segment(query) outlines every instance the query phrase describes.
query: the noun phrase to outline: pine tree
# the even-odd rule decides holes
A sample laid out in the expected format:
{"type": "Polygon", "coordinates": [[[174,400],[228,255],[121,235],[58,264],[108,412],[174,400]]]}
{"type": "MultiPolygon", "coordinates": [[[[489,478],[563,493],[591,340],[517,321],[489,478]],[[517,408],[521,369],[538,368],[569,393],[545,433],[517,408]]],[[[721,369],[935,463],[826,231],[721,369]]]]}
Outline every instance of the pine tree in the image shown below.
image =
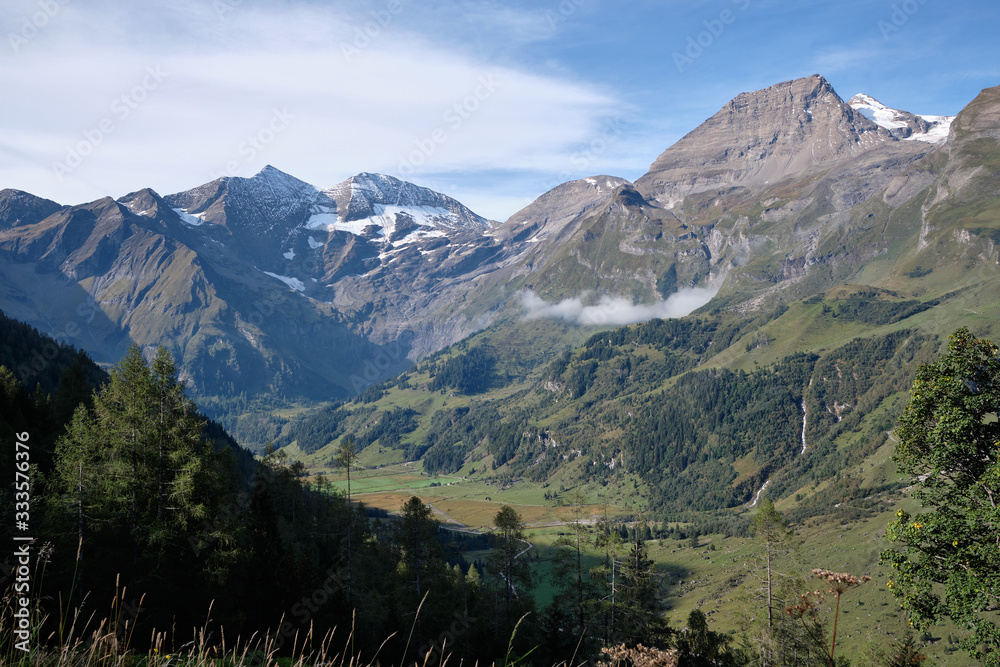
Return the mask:
{"type": "Polygon", "coordinates": [[[347,551],[347,595],[350,600],[353,593],[352,564],[353,557],[352,548],[352,534],[354,530],[354,515],[351,509],[351,473],[357,458],[357,452],[353,436],[346,435],[337,451],[336,462],[345,469],[347,478],[347,498],[348,514],[347,537],[346,543],[347,551]]]}
{"type": "Polygon", "coordinates": [[[503,624],[507,633],[513,630],[516,611],[531,609],[531,590],[533,586],[530,568],[527,561],[519,557],[531,546],[524,538],[524,522],[520,515],[509,505],[503,505],[493,519],[495,544],[490,555],[490,565],[493,572],[501,581],[500,585],[503,595],[503,624]]]}
{"type": "MultiPolygon", "coordinates": [[[[400,520],[396,527],[396,539],[401,551],[401,562],[405,564],[414,592],[411,607],[414,612],[435,579],[439,581],[444,562],[440,544],[435,538],[438,525],[434,519],[432,509],[416,496],[412,496],[402,507],[400,520]]],[[[418,615],[416,619],[417,645],[423,645],[422,617],[418,615]]]]}
{"type": "Polygon", "coordinates": [[[662,604],[659,598],[659,579],[655,573],[653,560],[649,557],[644,543],[636,525],[629,553],[622,563],[621,576],[621,621],[620,626],[623,640],[628,643],[663,644],[667,641],[664,621],[660,615],[662,604]]]}
{"type": "MultiPolygon", "coordinates": [[[[151,369],[136,346],[132,346],[122,361],[111,370],[110,380],[94,398],[93,415],[83,406],[77,409],[65,435],[56,443],[56,494],[75,508],[78,539],[82,545],[88,531],[97,529],[131,546],[131,564],[139,574],[150,570],[139,566],[140,559],[150,559],[148,565],[157,568],[172,547],[182,543],[186,549],[193,522],[205,519],[208,496],[204,470],[212,454],[201,439],[201,423],[177,376],[177,366],[161,347],[151,369]]],[[[119,560],[120,548],[106,560],[109,566],[119,560]]]]}

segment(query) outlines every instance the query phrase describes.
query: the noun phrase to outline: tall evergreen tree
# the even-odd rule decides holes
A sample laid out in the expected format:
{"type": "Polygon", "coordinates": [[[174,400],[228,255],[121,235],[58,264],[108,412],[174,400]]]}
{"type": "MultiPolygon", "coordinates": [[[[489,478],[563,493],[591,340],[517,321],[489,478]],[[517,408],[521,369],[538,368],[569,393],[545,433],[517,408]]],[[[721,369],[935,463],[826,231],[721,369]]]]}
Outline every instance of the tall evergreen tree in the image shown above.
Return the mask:
{"type": "Polygon", "coordinates": [[[633,531],[633,539],[629,552],[623,561],[621,571],[620,633],[622,640],[628,643],[640,643],[664,646],[668,640],[665,621],[661,616],[662,604],[659,595],[660,581],[654,570],[654,561],[649,557],[637,524],[633,531]]]}
{"type": "Polygon", "coordinates": [[[503,505],[494,517],[493,522],[494,547],[490,557],[490,568],[500,580],[503,601],[501,615],[503,629],[508,636],[521,614],[527,612],[532,606],[531,594],[533,583],[529,564],[522,556],[530,547],[524,536],[525,523],[520,515],[510,505],[503,505]]]}
{"type": "MultiPolygon", "coordinates": [[[[397,541],[401,549],[401,560],[405,567],[414,595],[410,597],[411,607],[415,610],[430,586],[433,579],[439,579],[444,562],[439,542],[434,538],[437,528],[437,523],[432,517],[432,509],[416,496],[412,496],[402,507],[400,520],[397,526],[397,541]]],[[[424,643],[421,616],[417,616],[416,623],[418,646],[424,643]]]]}
{"type": "MultiPolygon", "coordinates": [[[[357,459],[357,451],[353,437],[349,434],[343,437],[341,444],[336,453],[336,462],[345,469],[347,480],[347,504],[350,511],[351,505],[351,472],[357,459]]],[[[348,516],[346,545],[347,553],[347,592],[349,600],[353,594],[352,564],[353,560],[352,545],[352,535],[354,531],[354,513],[349,511],[348,516]]]]}

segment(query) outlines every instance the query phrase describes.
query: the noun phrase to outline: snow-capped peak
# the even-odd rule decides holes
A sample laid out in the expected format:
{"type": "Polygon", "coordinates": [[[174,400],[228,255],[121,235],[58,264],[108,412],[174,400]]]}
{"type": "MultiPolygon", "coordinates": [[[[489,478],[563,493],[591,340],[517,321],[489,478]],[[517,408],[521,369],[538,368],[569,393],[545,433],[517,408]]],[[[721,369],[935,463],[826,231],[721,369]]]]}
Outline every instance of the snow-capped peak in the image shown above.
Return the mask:
{"type": "Polygon", "coordinates": [[[934,144],[944,143],[947,139],[951,123],[955,117],[945,116],[917,115],[889,107],[867,94],[857,94],[849,100],[848,105],[863,116],[903,140],[916,140],[934,144]]]}
{"type": "Polygon", "coordinates": [[[490,223],[450,197],[426,188],[382,174],[361,173],[319,193],[326,200],[313,207],[311,217],[303,226],[308,229],[349,232],[358,235],[364,235],[386,241],[414,240],[419,237],[443,235],[443,230],[464,228],[486,230],[490,223]]]}

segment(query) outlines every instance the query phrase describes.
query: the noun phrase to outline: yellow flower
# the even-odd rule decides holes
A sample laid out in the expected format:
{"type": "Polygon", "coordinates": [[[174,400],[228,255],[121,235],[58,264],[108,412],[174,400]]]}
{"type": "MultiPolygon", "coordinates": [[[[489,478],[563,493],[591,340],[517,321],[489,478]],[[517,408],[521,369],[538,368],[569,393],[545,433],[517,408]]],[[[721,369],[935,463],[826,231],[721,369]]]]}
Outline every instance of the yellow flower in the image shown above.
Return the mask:
{"type": "Polygon", "coordinates": [[[914,528],[918,529],[922,528],[923,524],[919,523],[914,523],[913,526],[914,528]]]}
{"type": "Polygon", "coordinates": [[[958,541],[956,540],[954,541],[953,542],[953,546],[956,547],[958,546],[958,541]]]}

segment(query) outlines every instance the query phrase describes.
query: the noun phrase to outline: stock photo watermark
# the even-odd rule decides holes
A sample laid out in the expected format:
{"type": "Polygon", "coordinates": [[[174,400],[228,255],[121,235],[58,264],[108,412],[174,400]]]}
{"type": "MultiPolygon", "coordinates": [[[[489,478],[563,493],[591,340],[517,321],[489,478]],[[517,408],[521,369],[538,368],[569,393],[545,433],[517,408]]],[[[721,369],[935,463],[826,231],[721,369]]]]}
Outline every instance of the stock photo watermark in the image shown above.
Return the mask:
{"type": "Polygon", "coordinates": [[[280,109],[274,108],[270,118],[256,131],[248,135],[236,148],[236,153],[241,159],[232,159],[225,164],[223,170],[210,173],[209,177],[213,180],[222,177],[229,177],[236,176],[287,129],[296,116],[288,111],[287,106],[280,109]]]}
{"type": "Polygon", "coordinates": [[[405,6],[404,0],[389,0],[383,9],[375,10],[370,13],[371,19],[362,25],[355,27],[353,37],[350,42],[341,42],[340,47],[341,52],[346,61],[350,63],[374,42],[392,23],[395,17],[402,13],[405,6]]]}
{"type": "Polygon", "coordinates": [[[922,5],[926,4],[928,0],[904,0],[903,2],[895,3],[891,6],[892,11],[888,19],[881,19],[877,22],[877,26],[884,40],[888,41],[891,35],[899,31],[914,15],[918,13],[922,5]]]}
{"type": "Polygon", "coordinates": [[[242,0],[215,0],[213,3],[213,8],[218,16],[219,20],[226,20],[226,16],[242,4],[242,0]]]}
{"type": "MultiPolygon", "coordinates": [[[[691,65],[704,54],[707,49],[711,48],[724,33],[727,27],[735,23],[740,15],[735,11],[729,8],[722,10],[715,18],[703,20],[702,24],[705,29],[687,37],[686,46],[683,51],[674,51],[672,55],[673,61],[679,73],[683,73],[687,67],[691,65]]],[[[736,5],[741,13],[750,7],[752,0],[732,0],[732,4],[736,5]]]]}
{"type": "Polygon", "coordinates": [[[406,357],[406,350],[397,340],[390,344],[379,348],[378,354],[372,359],[367,359],[360,372],[351,375],[350,380],[352,391],[358,394],[371,385],[385,378],[389,369],[402,362],[406,357]]]}
{"type": "Polygon", "coordinates": [[[621,116],[615,116],[604,120],[600,132],[572,154],[568,160],[574,170],[564,170],[544,184],[546,191],[569,181],[576,179],[581,173],[585,173],[617,144],[628,125],[627,121],[621,116]]]}
{"type": "Polygon", "coordinates": [[[457,130],[480,109],[481,105],[492,97],[501,84],[493,74],[479,76],[478,84],[472,92],[446,110],[442,115],[442,120],[448,128],[437,127],[426,136],[413,142],[415,147],[407,156],[400,156],[399,173],[404,176],[412,176],[417,168],[423,165],[435,154],[439,147],[447,142],[451,133],[457,130]]]}
{"type": "Polygon", "coordinates": [[[558,5],[555,10],[550,9],[546,11],[545,16],[548,26],[551,31],[557,30],[561,24],[570,19],[577,11],[581,3],[577,0],[562,0],[558,5]]]}
{"type": "Polygon", "coordinates": [[[112,134],[120,127],[119,123],[123,122],[148,99],[149,95],[158,88],[169,74],[159,65],[146,67],[145,74],[139,83],[112,101],[110,105],[111,116],[104,117],[93,127],[83,130],[83,139],[66,147],[66,157],[61,162],[55,161],[51,164],[53,171],[60,182],[77,168],[112,134]]]}
{"type": "Polygon", "coordinates": [[[8,40],[14,53],[19,53],[21,48],[26,45],[46,28],[57,17],[68,0],[61,2],[54,0],[38,0],[37,4],[38,10],[22,18],[19,29],[15,32],[8,32],[8,40]]]}
{"type": "Polygon", "coordinates": [[[17,565],[14,571],[13,601],[14,605],[12,633],[17,640],[14,644],[15,648],[24,652],[29,652],[28,644],[32,633],[30,608],[31,590],[31,564],[30,544],[34,538],[30,537],[31,488],[29,432],[14,434],[15,463],[14,480],[15,497],[14,512],[14,526],[17,532],[12,538],[16,546],[13,555],[17,565]]]}

